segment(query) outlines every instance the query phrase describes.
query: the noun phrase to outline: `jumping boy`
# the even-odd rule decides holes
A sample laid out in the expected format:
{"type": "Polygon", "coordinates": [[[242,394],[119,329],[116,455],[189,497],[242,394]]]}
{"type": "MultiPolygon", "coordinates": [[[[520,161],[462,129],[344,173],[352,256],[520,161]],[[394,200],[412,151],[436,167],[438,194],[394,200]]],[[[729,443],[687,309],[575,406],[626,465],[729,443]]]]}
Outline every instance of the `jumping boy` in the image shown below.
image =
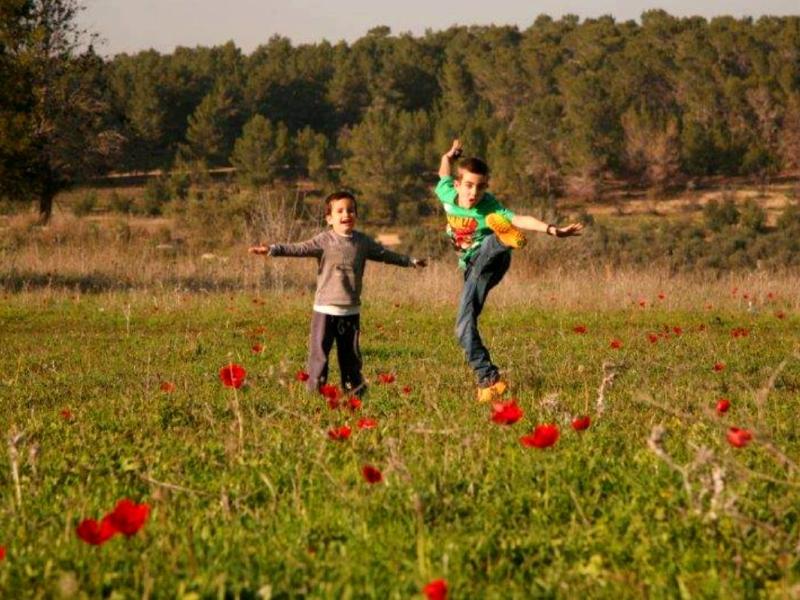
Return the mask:
{"type": "Polygon", "coordinates": [[[480,337],[477,322],[490,290],[500,282],[510,266],[512,249],[524,247],[526,240],[520,229],[561,237],[579,235],[584,226],[578,222],[562,227],[548,224],[532,216],[518,215],[501,205],[493,195],[486,191],[489,183],[489,168],[485,162],[477,158],[462,159],[458,164],[456,178],[451,176],[451,162],[461,155],[460,141],[455,139],[450,150],[441,157],[436,193],[445,210],[447,221],[447,232],[459,253],[459,267],[464,270],[464,281],[456,323],[455,333],[477,380],[479,401],[488,402],[502,395],[507,388],[480,337]]]}
{"type": "Polygon", "coordinates": [[[362,375],[362,360],[359,343],[360,327],[360,298],[366,261],[371,260],[407,267],[426,267],[426,261],[391,252],[370,237],[355,230],[357,211],[355,196],[347,192],[340,191],[329,195],[325,201],[326,221],[331,228],[304,242],[250,247],[249,252],[259,255],[297,257],[316,257],[318,262],[317,283],[310,329],[307,388],[311,391],[318,391],[328,378],[328,356],[335,340],[340,369],[342,389],[361,396],[366,388],[362,375]]]}

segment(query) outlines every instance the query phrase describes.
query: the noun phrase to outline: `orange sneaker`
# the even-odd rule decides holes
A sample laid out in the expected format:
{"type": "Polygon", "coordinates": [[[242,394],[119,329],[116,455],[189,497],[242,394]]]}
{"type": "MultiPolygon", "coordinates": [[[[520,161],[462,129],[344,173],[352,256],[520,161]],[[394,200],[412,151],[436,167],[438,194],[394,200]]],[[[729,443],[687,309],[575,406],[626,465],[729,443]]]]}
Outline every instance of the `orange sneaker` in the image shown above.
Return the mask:
{"type": "Polygon", "coordinates": [[[478,402],[484,403],[488,403],[501,398],[508,388],[507,384],[503,380],[499,380],[489,387],[478,387],[478,402]]]}
{"type": "Polygon", "coordinates": [[[525,247],[527,241],[524,234],[520,230],[513,226],[511,222],[503,216],[497,213],[491,213],[486,218],[486,225],[496,234],[498,239],[506,246],[517,249],[525,247]]]}

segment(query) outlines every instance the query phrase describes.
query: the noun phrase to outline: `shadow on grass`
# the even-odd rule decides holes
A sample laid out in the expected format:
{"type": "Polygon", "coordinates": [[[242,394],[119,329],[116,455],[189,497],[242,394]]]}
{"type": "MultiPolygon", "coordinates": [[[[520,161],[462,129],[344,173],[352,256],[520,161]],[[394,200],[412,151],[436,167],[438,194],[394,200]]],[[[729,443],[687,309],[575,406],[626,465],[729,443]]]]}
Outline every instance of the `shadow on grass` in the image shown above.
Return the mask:
{"type": "Polygon", "coordinates": [[[0,290],[12,293],[48,289],[73,291],[83,293],[101,293],[115,291],[166,289],[193,292],[225,292],[246,290],[238,279],[225,279],[206,277],[168,277],[156,282],[149,283],[115,277],[100,273],[82,275],[51,273],[29,273],[13,271],[9,273],[0,273],[0,290]]]}

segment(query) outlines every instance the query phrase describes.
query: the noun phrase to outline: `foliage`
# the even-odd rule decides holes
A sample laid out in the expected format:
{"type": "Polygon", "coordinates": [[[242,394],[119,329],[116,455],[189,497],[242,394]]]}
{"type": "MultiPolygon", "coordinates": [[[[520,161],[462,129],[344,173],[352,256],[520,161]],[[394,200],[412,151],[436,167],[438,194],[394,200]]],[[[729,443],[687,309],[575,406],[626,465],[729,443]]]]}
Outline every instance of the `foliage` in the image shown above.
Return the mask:
{"type": "Polygon", "coordinates": [[[245,183],[255,186],[273,182],[282,168],[289,162],[291,154],[290,140],[286,126],[282,123],[273,124],[270,120],[260,115],[256,115],[244,126],[241,137],[236,140],[230,162],[237,168],[239,178],[245,183]]]}

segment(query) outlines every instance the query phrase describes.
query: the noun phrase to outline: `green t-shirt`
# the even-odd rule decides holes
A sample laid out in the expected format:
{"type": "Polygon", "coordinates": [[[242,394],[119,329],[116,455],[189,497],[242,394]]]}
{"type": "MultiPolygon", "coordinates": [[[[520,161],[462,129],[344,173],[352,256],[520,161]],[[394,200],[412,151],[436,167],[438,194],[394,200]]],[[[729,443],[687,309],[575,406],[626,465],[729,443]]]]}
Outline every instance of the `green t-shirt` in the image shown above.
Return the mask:
{"type": "Polygon", "coordinates": [[[478,204],[471,208],[460,207],[457,203],[458,193],[454,186],[454,179],[451,175],[440,178],[435,191],[445,210],[447,221],[447,233],[459,253],[459,266],[464,270],[468,261],[477,250],[486,236],[493,232],[486,224],[486,218],[489,214],[498,213],[510,221],[514,217],[514,213],[501,205],[497,199],[489,192],[485,192],[478,204]]]}

